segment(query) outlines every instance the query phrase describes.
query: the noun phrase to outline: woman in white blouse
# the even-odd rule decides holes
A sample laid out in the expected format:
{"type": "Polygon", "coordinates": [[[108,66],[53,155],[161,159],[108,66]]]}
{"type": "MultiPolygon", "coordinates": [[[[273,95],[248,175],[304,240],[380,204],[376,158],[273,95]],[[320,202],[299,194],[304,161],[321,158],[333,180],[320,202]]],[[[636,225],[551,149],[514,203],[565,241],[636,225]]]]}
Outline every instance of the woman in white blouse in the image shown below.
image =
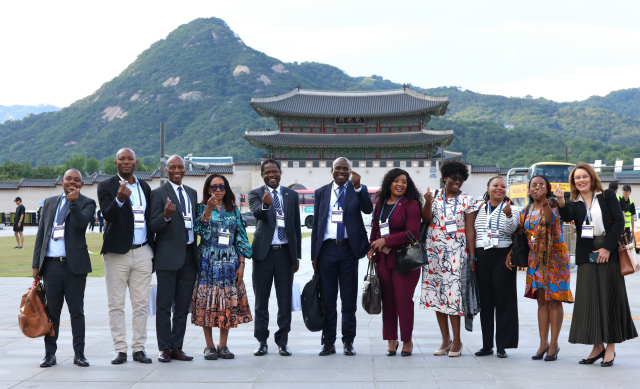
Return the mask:
{"type": "Polygon", "coordinates": [[[502,177],[494,177],[489,180],[484,198],[475,220],[476,242],[476,275],[478,283],[481,310],[480,316],[483,338],[483,347],[474,354],[478,356],[493,355],[494,322],[494,310],[496,327],[495,335],[498,358],[507,358],[506,348],[517,348],[519,337],[516,279],[517,269],[505,267],[505,261],[511,251],[512,235],[518,226],[519,218],[513,216],[510,201],[506,195],[506,183],[502,177]]]}

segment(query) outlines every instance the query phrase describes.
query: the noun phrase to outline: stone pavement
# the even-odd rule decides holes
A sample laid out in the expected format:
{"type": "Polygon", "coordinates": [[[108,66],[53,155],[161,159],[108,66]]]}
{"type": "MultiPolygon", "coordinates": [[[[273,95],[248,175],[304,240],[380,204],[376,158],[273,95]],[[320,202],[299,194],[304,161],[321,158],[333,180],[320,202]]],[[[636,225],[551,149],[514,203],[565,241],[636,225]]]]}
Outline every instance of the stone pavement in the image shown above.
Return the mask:
{"type": "MultiPolygon", "coordinates": [[[[115,366],[109,364],[114,353],[109,328],[104,278],[89,278],[85,295],[86,335],[86,355],[92,365],[88,369],[74,366],[69,316],[64,307],[57,357],[58,365],[47,369],[39,368],[44,352],[43,339],[30,339],[23,336],[17,325],[17,315],[21,296],[32,283],[29,278],[0,278],[0,388],[153,388],[176,387],[194,388],[218,386],[230,389],[259,388],[434,388],[532,388],[555,387],[564,389],[575,388],[636,388],[640,386],[640,349],[636,339],[618,345],[615,366],[603,369],[599,365],[583,366],[576,362],[589,354],[591,346],[572,345],[567,342],[570,323],[569,317],[564,322],[561,335],[559,359],[555,362],[534,361],[529,357],[537,351],[539,341],[537,323],[537,305],[535,301],[523,298],[525,274],[519,271],[518,277],[520,344],[518,349],[508,350],[508,359],[498,359],[495,355],[479,358],[472,354],[482,346],[479,319],[474,320],[474,332],[462,331],[463,354],[460,358],[438,357],[431,354],[442,343],[434,312],[416,308],[413,357],[385,356],[386,342],[382,340],[382,324],[380,315],[370,316],[358,307],[358,334],[354,344],[358,354],[352,358],[342,355],[340,346],[336,355],[319,358],[320,334],[306,331],[300,312],[294,313],[289,343],[294,355],[290,357],[280,357],[273,339],[269,340],[270,353],[262,358],[251,355],[257,343],[253,336],[253,322],[230,331],[229,348],[237,355],[234,360],[205,361],[202,357],[204,339],[200,327],[188,325],[184,350],[195,357],[192,362],[173,361],[167,364],[157,363],[157,344],[155,338],[155,317],[149,320],[147,350],[154,362],[145,366],[131,361],[131,350],[127,364],[115,366]]],[[[632,313],[640,316],[640,275],[626,277],[632,313]]],[[[311,277],[312,267],[307,253],[294,279],[302,287],[311,277]]],[[[251,261],[247,261],[245,277],[249,299],[253,302],[251,279],[251,261]]],[[[276,330],[276,300],[273,292],[270,306],[272,335],[276,330]]],[[[366,260],[360,260],[360,279],[366,272],[366,260]]],[[[304,238],[303,253],[309,252],[310,238],[304,238]]],[[[572,305],[565,304],[565,315],[572,315],[572,305]]],[[[130,305],[127,303],[127,320],[130,320],[130,305]]],[[[575,269],[571,285],[575,289],[575,269]]],[[[419,288],[414,298],[419,299],[419,288]]]]}

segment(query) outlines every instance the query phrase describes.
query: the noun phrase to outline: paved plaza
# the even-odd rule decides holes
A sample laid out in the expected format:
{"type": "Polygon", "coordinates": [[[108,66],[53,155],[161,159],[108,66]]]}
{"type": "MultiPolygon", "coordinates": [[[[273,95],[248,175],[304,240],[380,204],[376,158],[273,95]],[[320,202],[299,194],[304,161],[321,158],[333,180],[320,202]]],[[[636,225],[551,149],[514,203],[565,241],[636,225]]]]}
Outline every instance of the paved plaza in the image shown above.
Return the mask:
{"type": "MultiPolygon", "coordinates": [[[[229,389],[270,388],[459,388],[635,388],[640,387],[640,351],[638,340],[628,341],[618,346],[614,367],[583,366],[576,363],[589,354],[591,346],[572,345],[567,342],[573,306],[565,303],[565,319],[560,339],[560,352],[557,362],[532,361],[530,357],[536,352],[539,342],[535,301],[523,298],[525,277],[524,272],[518,272],[520,344],[518,349],[507,350],[509,358],[500,360],[496,356],[476,357],[472,354],[482,346],[479,319],[474,320],[474,332],[462,331],[463,354],[460,358],[438,357],[432,354],[441,342],[434,312],[416,308],[413,357],[386,357],[387,342],[382,340],[382,321],[380,315],[370,316],[361,309],[357,312],[358,330],[355,342],[356,356],[348,357],[341,354],[341,344],[337,343],[338,354],[320,358],[320,334],[306,331],[300,312],[294,312],[289,344],[294,354],[290,357],[279,356],[273,338],[269,339],[269,354],[260,358],[251,355],[258,342],[253,338],[253,322],[230,331],[229,346],[236,356],[234,360],[205,361],[202,356],[205,340],[199,327],[188,324],[184,350],[195,358],[192,362],[173,361],[166,364],[157,362],[157,348],[154,317],[149,319],[147,349],[154,362],[146,365],[131,361],[131,350],[128,363],[112,366],[110,360],[114,353],[109,329],[105,282],[104,277],[88,279],[85,298],[86,332],[86,356],[92,365],[86,368],[74,366],[70,320],[64,307],[57,356],[58,365],[47,369],[38,367],[44,353],[43,338],[29,339],[22,335],[16,323],[21,296],[31,284],[30,278],[0,278],[0,388],[176,388],[214,387],[229,389]]],[[[294,281],[302,288],[312,275],[309,253],[310,237],[302,240],[304,257],[294,281]]],[[[635,316],[640,316],[640,275],[626,277],[631,310],[635,316]]],[[[272,335],[276,330],[276,298],[272,291],[270,328],[272,335]]],[[[245,276],[249,298],[252,303],[251,261],[247,261],[245,276]]],[[[360,260],[360,279],[366,272],[366,260],[360,260]]],[[[127,319],[130,325],[130,307],[127,303],[127,319]]],[[[571,286],[575,290],[575,268],[571,286]]],[[[419,289],[414,298],[419,300],[419,289]]],[[[132,331],[128,328],[128,341],[132,331]]]]}

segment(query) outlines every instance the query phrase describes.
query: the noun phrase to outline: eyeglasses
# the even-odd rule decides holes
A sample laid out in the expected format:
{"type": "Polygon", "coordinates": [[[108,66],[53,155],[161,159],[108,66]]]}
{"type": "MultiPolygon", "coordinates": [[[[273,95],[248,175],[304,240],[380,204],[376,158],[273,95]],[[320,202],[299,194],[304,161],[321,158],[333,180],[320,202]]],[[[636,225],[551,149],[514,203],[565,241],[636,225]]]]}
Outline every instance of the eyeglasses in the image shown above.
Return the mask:
{"type": "Polygon", "coordinates": [[[455,181],[460,183],[464,183],[465,179],[457,176],[452,176],[454,177],[449,177],[451,181],[455,181]]]}
{"type": "Polygon", "coordinates": [[[546,186],[546,183],[542,183],[534,184],[536,183],[531,183],[530,188],[536,188],[540,187],[541,188],[546,186]]]}
{"type": "Polygon", "coordinates": [[[226,190],[226,186],[224,185],[211,185],[210,187],[213,192],[217,191],[219,189],[220,191],[224,191],[226,190]]]}

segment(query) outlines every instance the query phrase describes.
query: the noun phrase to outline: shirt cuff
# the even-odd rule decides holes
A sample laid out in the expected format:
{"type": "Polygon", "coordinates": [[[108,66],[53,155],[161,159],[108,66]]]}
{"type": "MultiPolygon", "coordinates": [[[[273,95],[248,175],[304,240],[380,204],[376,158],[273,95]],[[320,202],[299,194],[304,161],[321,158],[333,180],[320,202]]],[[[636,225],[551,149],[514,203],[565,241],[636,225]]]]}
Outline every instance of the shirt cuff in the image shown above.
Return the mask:
{"type": "Polygon", "coordinates": [[[115,199],[119,207],[122,208],[122,207],[124,203],[119,201],[117,198],[115,199]]]}
{"type": "Polygon", "coordinates": [[[171,220],[171,218],[166,219],[168,218],[164,218],[166,222],[170,222],[171,220]]]}
{"type": "Polygon", "coordinates": [[[355,192],[358,193],[362,190],[362,186],[361,184],[360,188],[356,189],[354,187],[355,192]]]}

